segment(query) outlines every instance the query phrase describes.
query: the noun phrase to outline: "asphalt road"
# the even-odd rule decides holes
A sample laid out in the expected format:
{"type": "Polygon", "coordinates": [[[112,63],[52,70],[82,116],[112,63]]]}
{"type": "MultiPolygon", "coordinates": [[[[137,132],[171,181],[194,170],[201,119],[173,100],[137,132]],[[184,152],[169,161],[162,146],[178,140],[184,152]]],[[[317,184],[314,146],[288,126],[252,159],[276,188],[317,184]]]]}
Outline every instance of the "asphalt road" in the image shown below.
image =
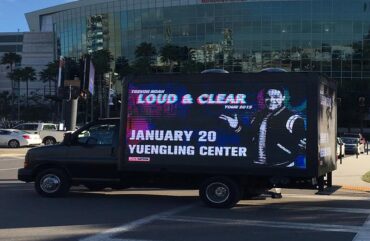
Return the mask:
{"type": "Polygon", "coordinates": [[[64,241],[69,240],[100,241],[142,241],[146,240],[165,241],[202,241],[265,240],[284,241],[288,240],[317,241],[349,241],[370,240],[370,195],[362,192],[349,192],[333,189],[332,195],[315,195],[315,191],[289,190],[283,190],[283,199],[272,199],[266,195],[254,200],[242,200],[235,208],[227,210],[221,209],[213,209],[206,207],[199,201],[197,191],[133,189],[123,191],[89,192],[81,187],[74,188],[68,197],[51,199],[39,197],[33,189],[33,184],[27,184],[16,181],[16,168],[21,167],[23,163],[22,153],[9,156],[0,153],[0,240],[8,241],[17,240],[31,241],[38,240],[57,240],[64,241]]]}

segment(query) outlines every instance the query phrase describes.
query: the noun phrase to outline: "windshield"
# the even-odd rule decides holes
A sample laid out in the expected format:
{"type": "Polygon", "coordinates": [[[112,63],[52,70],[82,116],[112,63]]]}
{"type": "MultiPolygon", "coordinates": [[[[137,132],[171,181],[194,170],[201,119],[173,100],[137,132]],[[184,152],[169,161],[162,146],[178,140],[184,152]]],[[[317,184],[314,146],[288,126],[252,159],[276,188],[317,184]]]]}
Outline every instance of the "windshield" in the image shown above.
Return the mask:
{"type": "Polygon", "coordinates": [[[357,144],[358,143],[358,139],[356,138],[342,138],[342,141],[346,144],[357,144]]]}

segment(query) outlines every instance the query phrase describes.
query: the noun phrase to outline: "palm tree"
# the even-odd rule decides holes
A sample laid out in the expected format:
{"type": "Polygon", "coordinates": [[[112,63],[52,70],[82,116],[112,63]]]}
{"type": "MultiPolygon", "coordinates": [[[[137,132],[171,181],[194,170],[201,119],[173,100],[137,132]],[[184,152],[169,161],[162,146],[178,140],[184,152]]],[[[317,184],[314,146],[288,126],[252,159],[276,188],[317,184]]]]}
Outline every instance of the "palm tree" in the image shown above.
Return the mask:
{"type": "MultiPolygon", "coordinates": [[[[18,83],[17,98],[17,113],[18,111],[17,117],[18,115],[17,119],[19,122],[20,118],[20,83],[22,78],[23,70],[20,68],[16,69],[15,68],[12,72],[8,73],[7,77],[10,79],[11,79],[12,83],[18,83]]],[[[14,91],[12,91],[12,106],[14,103],[14,91]]],[[[13,115],[14,112],[11,114],[13,115]]],[[[12,116],[12,117],[13,118],[15,116],[12,116]]],[[[11,109],[14,110],[14,108],[11,109]]]]}
{"type": "Polygon", "coordinates": [[[160,49],[161,60],[162,62],[166,62],[169,64],[169,68],[168,72],[171,73],[173,72],[173,67],[174,69],[175,62],[179,62],[181,57],[181,51],[180,53],[181,48],[179,46],[168,44],[167,44],[160,49]]]}
{"type": "Polygon", "coordinates": [[[52,86],[51,88],[52,82],[55,84],[56,84],[59,65],[58,61],[52,61],[54,62],[49,62],[46,66],[46,68],[39,72],[40,80],[42,80],[44,83],[47,82],[49,83],[49,90],[51,90],[52,86]]]}
{"type": "Polygon", "coordinates": [[[12,110],[11,101],[11,94],[7,91],[2,91],[4,92],[0,92],[0,114],[1,112],[3,117],[7,117],[10,113],[11,108],[12,110]]]}
{"type": "MultiPolygon", "coordinates": [[[[17,63],[21,63],[22,58],[21,55],[18,54],[13,52],[8,52],[3,55],[1,59],[1,64],[9,64],[10,68],[10,72],[14,71],[13,70],[13,65],[15,65],[17,63]]],[[[11,95],[12,101],[12,107],[14,104],[14,82],[11,78],[11,85],[12,91],[11,95]]],[[[14,117],[13,115],[12,117],[14,117]]]]}
{"type": "Polygon", "coordinates": [[[144,42],[143,43],[142,43],[136,48],[135,53],[136,58],[146,58],[150,59],[157,54],[155,47],[150,43],[144,42]]]}
{"type": "Polygon", "coordinates": [[[21,79],[19,79],[23,82],[26,82],[26,105],[28,108],[28,99],[29,81],[33,81],[37,79],[35,69],[34,69],[31,67],[24,67],[26,68],[21,68],[21,79]]]}
{"type": "Polygon", "coordinates": [[[104,74],[110,72],[111,70],[110,65],[113,59],[113,57],[110,52],[111,51],[107,50],[103,49],[104,50],[99,50],[93,53],[92,55],[92,59],[95,69],[96,74],[98,78],[98,94],[100,94],[101,98],[99,98],[103,101],[99,101],[99,116],[103,118],[103,102],[104,98],[103,89],[103,78],[104,74]]]}
{"type": "Polygon", "coordinates": [[[147,74],[151,72],[151,66],[153,63],[153,59],[154,57],[157,53],[155,47],[150,43],[144,42],[137,46],[137,47],[135,51],[135,55],[136,57],[134,65],[134,70],[136,73],[147,74]]]}
{"type": "Polygon", "coordinates": [[[21,62],[22,58],[20,55],[13,52],[8,52],[3,55],[1,59],[1,64],[9,64],[10,68],[10,72],[14,71],[13,70],[13,65],[14,65],[21,62]]]}
{"type": "Polygon", "coordinates": [[[123,56],[119,57],[118,57],[115,62],[115,72],[119,74],[120,79],[122,79],[128,74],[132,72],[132,68],[129,63],[128,59],[123,56]]]}

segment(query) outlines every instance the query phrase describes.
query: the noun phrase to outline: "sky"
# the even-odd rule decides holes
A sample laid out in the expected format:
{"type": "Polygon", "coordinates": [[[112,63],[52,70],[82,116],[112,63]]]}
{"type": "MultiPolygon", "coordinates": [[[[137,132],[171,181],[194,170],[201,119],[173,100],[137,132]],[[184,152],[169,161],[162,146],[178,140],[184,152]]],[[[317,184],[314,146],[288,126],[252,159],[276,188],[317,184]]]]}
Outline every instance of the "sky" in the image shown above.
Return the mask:
{"type": "Polygon", "coordinates": [[[30,31],[24,14],[30,12],[41,9],[69,2],[76,1],[74,0],[0,0],[0,32],[19,32],[17,31],[24,32],[30,31]]]}

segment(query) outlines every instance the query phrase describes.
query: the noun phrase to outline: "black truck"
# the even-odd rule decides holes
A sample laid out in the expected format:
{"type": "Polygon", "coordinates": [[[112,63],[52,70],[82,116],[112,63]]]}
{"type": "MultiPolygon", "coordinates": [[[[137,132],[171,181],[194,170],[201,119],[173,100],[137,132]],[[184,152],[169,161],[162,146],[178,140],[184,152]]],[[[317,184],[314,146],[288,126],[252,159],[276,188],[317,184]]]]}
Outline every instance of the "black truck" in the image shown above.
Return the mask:
{"type": "Polygon", "coordinates": [[[263,191],[274,187],[322,189],[331,185],[331,174],[336,168],[336,146],[337,126],[336,85],[335,81],[315,73],[254,73],[252,74],[177,74],[138,76],[132,76],[124,80],[120,118],[99,120],[90,123],[73,133],[66,134],[64,141],[60,145],[40,147],[29,150],[26,154],[24,168],[18,170],[18,179],[27,182],[35,182],[35,190],[43,196],[52,197],[65,195],[72,185],[83,185],[92,190],[99,190],[109,187],[115,189],[135,187],[152,187],[186,189],[199,189],[200,198],[210,207],[232,207],[241,199],[257,195],[263,191]]]}

